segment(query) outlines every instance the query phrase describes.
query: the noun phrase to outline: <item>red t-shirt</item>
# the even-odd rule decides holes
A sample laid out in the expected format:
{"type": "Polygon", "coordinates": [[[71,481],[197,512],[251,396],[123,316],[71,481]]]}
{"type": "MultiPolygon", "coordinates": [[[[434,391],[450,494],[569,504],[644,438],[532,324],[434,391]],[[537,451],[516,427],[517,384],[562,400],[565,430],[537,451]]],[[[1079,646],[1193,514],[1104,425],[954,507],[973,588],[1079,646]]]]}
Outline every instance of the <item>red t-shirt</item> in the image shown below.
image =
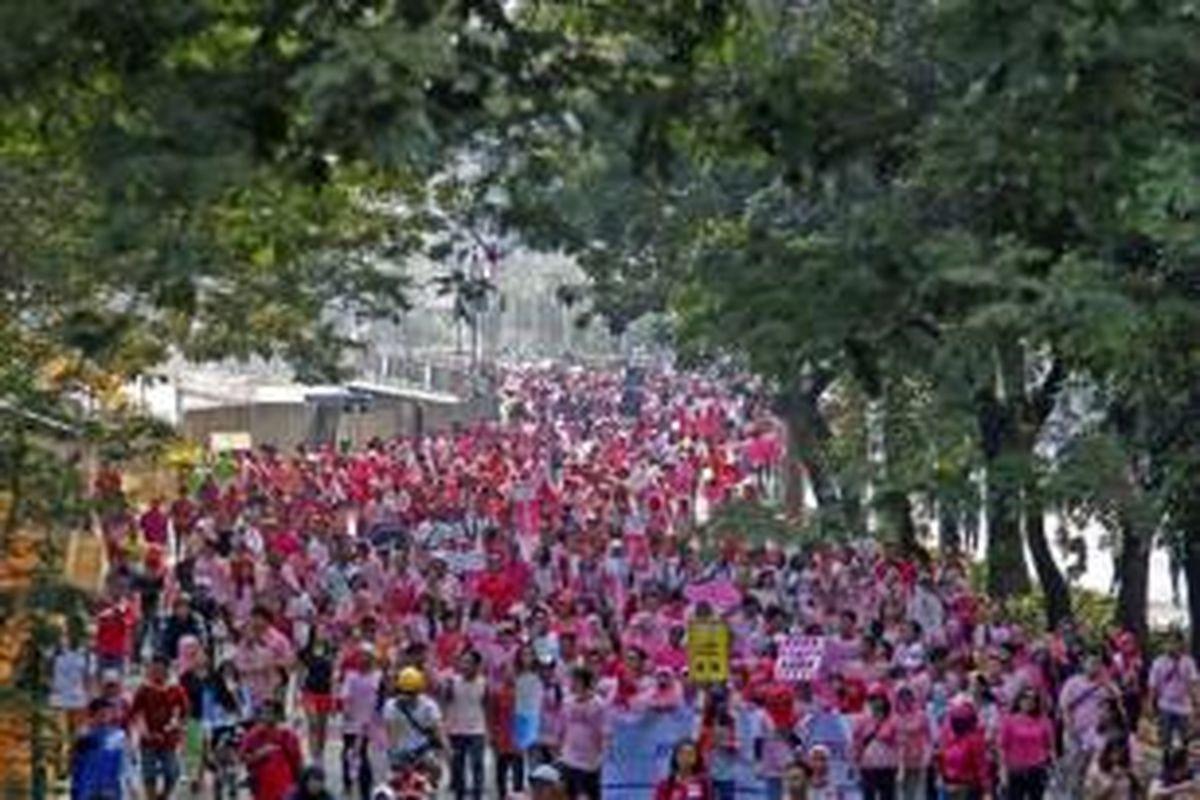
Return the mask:
{"type": "Polygon", "coordinates": [[[240,752],[246,761],[255,800],[282,800],[289,795],[298,780],[302,762],[301,747],[298,739],[294,733],[286,729],[257,726],[248,732],[241,745],[240,752]]]}
{"type": "Polygon", "coordinates": [[[497,571],[488,571],[480,576],[476,585],[476,590],[480,597],[490,602],[495,613],[499,615],[506,614],[511,606],[519,601],[521,589],[512,570],[506,569],[497,571]]]}
{"type": "Polygon", "coordinates": [[[140,719],[144,727],[142,742],[144,747],[154,750],[176,750],[180,745],[189,707],[186,691],[179,685],[158,686],[143,684],[135,694],[130,713],[131,718],[140,719]]]}
{"type": "Polygon", "coordinates": [[[436,661],[440,669],[448,669],[454,666],[461,655],[468,648],[469,642],[467,635],[463,632],[458,630],[440,632],[434,643],[434,652],[436,661]]]}
{"type": "Polygon", "coordinates": [[[125,658],[129,652],[131,633],[133,625],[133,611],[127,606],[113,606],[99,613],[96,620],[96,629],[95,648],[97,655],[110,658],[125,658]]]}

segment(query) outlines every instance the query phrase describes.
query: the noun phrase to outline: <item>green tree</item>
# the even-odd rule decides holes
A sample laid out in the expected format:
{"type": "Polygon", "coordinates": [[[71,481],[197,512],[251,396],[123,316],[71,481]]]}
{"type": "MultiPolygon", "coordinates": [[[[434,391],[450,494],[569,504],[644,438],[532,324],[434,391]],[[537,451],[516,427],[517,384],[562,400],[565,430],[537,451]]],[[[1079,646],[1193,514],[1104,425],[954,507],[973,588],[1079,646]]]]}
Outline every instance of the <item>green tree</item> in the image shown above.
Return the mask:
{"type": "MultiPolygon", "coordinates": [[[[564,245],[584,254],[596,288],[629,314],[638,309],[630,294],[663,283],[669,290],[647,293],[672,309],[685,342],[740,353],[810,412],[853,386],[887,410],[891,388],[914,380],[938,399],[929,406],[973,421],[972,456],[962,459],[953,436],[939,445],[933,464],[983,467],[989,543],[989,587],[1001,597],[1027,588],[1023,549],[1029,545],[1053,623],[1070,611],[1066,585],[1050,554],[1043,517],[1054,460],[1044,448],[1067,385],[1102,386],[1155,373],[1157,397],[1145,404],[1188,419],[1190,368],[1160,358],[1194,311],[1186,277],[1195,270],[1194,227],[1186,224],[1195,201],[1194,117],[1185,87],[1196,65],[1197,14],[1190,4],[865,2],[697,4],[689,18],[676,3],[621,14],[606,3],[578,12],[569,22],[579,37],[606,49],[613,79],[571,105],[578,131],[535,149],[518,166],[552,167],[541,205],[572,219],[550,223],[564,245]],[[595,207],[633,210],[596,219],[595,207]],[[599,241],[606,258],[590,258],[599,241]]],[[[1160,437],[1129,433],[1130,449],[1162,468],[1173,520],[1198,519],[1185,491],[1190,435],[1181,420],[1160,437]]],[[[855,500],[820,488],[822,460],[812,459],[819,500],[855,500]]],[[[834,429],[811,417],[801,429],[818,440],[834,429]]]]}

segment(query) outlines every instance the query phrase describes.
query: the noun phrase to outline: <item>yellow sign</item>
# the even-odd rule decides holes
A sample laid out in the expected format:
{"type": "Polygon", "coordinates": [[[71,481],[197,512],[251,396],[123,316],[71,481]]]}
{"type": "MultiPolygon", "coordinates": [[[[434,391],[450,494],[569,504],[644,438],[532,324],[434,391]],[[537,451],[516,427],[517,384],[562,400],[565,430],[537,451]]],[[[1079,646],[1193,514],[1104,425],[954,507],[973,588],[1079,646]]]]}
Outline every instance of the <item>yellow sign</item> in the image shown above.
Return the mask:
{"type": "Polygon", "coordinates": [[[689,679],[695,683],[723,683],[729,679],[730,652],[730,633],[727,627],[719,623],[693,623],[688,627],[687,638],[689,679]]]}
{"type": "Polygon", "coordinates": [[[252,449],[252,438],[249,432],[212,432],[209,437],[209,444],[210,450],[217,453],[241,451],[247,451],[252,449]]]}

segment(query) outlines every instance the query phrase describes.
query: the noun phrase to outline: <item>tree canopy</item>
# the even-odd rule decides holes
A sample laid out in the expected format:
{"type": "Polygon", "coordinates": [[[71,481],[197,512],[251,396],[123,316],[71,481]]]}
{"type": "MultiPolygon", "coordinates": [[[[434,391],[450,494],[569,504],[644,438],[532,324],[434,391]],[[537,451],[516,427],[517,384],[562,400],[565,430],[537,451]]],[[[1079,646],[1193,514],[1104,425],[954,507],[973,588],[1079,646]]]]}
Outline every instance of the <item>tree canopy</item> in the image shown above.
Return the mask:
{"type": "MultiPolygon", "coordinates": [[[[586,308],[620,331],[649,312],[666,312],[684,352],[736,356],[770,380],[824,524],[859,530],[874,518],[881,533],[912,549],[927,517],[950,548],[986,520],[988,587],[1001,599],[1028,590],[1027,548],[1054,623],[1071,613],[1067,583],[1052,554],[1045,512],[1104,522],[1120,565],[1122,621],[1144,634],[1147,560],[1153,542],[1170,543],[1200,586],[1200,551],[1189,534],[1200,522],[1200,279],[1200,82],[1200,11],[1193,2],[908,0],[676,0],[577,4],[488,0],[165,0],[149,3],[49,0],[0,8],[0,323],[0,401],[50,408],[65,394],[29,378],[68,367],[93,389],[152,366],[173,350],[195,358],[284,356],[309,378],[332,375],[343,349],[338,318],[402,314],[407,302],[403,258],[487,223],[536,247],[573,254],[588,275],[586,308]]],[[[486,291],[460,275],[464,293],[486,291]]]]}

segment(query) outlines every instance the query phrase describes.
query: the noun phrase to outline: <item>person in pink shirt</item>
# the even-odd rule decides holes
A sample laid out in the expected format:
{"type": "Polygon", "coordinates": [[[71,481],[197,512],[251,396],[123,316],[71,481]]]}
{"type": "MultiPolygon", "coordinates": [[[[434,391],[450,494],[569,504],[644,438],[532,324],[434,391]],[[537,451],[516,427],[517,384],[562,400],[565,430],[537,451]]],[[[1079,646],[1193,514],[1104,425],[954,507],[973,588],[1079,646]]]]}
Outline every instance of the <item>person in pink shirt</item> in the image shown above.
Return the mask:
{"type": "Polygon", "coordinates": [[[530,749],[530,765],[555,762],[561,746],[562,728],[562,714],[565,698],[558,665],[552,657],[539,657],[536,668],[538,683],[535,684],[539,699],[535,740],[530,749]]]}
{"type": "Polygon", "coordinates": [[[898,733],[896,718],[893,714],[886,687],[877,684],[868,691],[868,712],[859,717],[853,725],[852,749],[854,760],[859,770],[862,782],[863,800],[893,800],[896,795],[899,764],[898,733]]]}
{"type": "Polygon", "coordinates": [[[677,680],[676,675],[670,668],[660,667],[655,670],[653,685],[645,689],[634,698],[633,707],[658,711],[670,711],[683,707],[685,700],[683,685],[677,680]]]}
{"type": "Polygon", "coordinates": [[[898,800],[922,800],[925,796],[933,752],[932,721],[918,693],[912,686],[906,684],[900,686],[896,694],[896,708],[894,714],[899,765],[898,800]]]}
{"type": "Polygon", "coordinates": [[[1049,770],[1054,756],[1054,728],[1042,706],[1042,696],[1035,688],[1026,688],[1018,695],[1011,713],[1003,715],[1000,723],[998,741],[1002,782],[1007,786],[1007,800],[1042,800],[1045,794],[1049,770]]]}
{"type": "Polygon", "coordinates": [[[373,784],[369,753],[371,739],[379,720],[379,696],[383,673],[377,666],[373,649],[363,645],[348,664],[337,691],[340,706],[343,741],[341,762],[344,797],[367,797],[373,784]]]}
{"type": "Polygon", "coordinates": [[[238,646],[235,660],[256,708],[265,701],[277,697],[277,693],[284,687],[288,672],[295,662],[294,650],[290,641],[272,624],[270,612],[262,607],[255,607],[251,615],[249,630],[238,646]]]}
{"type": "Polygon", "coordinates": [[[682,674],[687,667],[688,659],[685,643],[686,635],[686,629],[679,625],[675,625],[670,628],[668,635],[668,644],[653,655],[656,667],[669,669],[675,674],[682,674]]]}
{"type": "Polygon", "coordinates": [[[563,765],[569,798],[585,797],[589,800],[601,800],[601,767],[607,746],[607,724],[605,704],[595,695],[595,676],[588,668],[577,668],[572,675],[572,695],[564,701],[561,715],[562,735],[560,760],[563,765]]]}

